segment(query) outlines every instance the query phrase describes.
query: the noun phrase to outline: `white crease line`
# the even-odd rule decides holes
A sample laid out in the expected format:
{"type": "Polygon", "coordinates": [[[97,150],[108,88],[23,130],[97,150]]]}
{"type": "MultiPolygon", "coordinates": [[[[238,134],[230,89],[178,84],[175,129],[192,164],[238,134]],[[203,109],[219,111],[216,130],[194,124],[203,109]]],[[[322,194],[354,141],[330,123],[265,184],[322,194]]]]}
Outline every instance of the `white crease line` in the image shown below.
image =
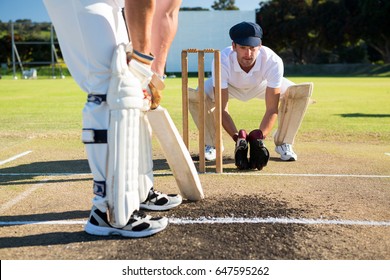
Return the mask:
{"type": "Polygon", "coordinates": [[[390,175],[379,175],[359,174],[309,174],[311,173],[305,174],[297,174],[277,173],[262,173],[259,172],[255,173],[218,173],[220,174],[214,173],[206,173],[209,174],[220,175],[227,174],[225,175],[241,176],[283,176],[302,177],[346,177],[367,178],[390,178],[390,175]]]}
{"type": "Polygon", "coordinates": [[[0,165],[2,165],[6,163],[10,162],[26,155],[32,152],[33,151],[28,151],[24,152],[20,154],[14,156],[10,158],[3,161],[0,161],[0,165]]]}
{"type": "Polygon", "coordinates": [[[0,176],[45,176],[45,177],[49,176],[53,177],[66,176],[92,176],[92,174],[90,173],[0,173],[0,176]]]}
{"type": "Polygon", "coordinates": [[[198,219],[180,218],[169,218],[170,223],[175,224],[243,224],[247,223],[252,224],[294,224],[317,225],[350,225],[373,226],[390,226],[390,221],[376,221],[354,220],[334,220],[316,219],[294,218],[274,218],[270,217],[266,218],[207,218],[203,217],[198,219]]]}
{"type": "Polygon", "coordinates": [[[12,206],[16,204],[20,201],[26,198],[33,192],[37,189],[43,186],[48,180],[48,179],[41,181],[36,184],[34,184],[25,191],[17,196],[13,199],[8,201],[2,205],[1,205],[0,209],[0,213],[1,213],[12,207],[12,206]]]}
{"type": "MultiPolygon", "coordinates": [[[[274,218],[270,217],[266,218],[223,218],[203,217],[195,219],[191,218],[173,218],[169,218],[169,223],[177,225],[200,224],[292,224],[315,225],[338,225],[361,226],[371,226],[386,227],[390,226],[390,221],[380,221],[358,220],[336,220],[316,219],[294,218],[274,218]]],[[[0,222],[0,226],[27,225],[84,225],[87,220],[59,220],[57,221],[6,221],[0,222]]]]}
{"type": "MultiPolygon", "coordinates": [[[[215,173],[208,172],[204,173],[199,174],[211,175],[224,176],[222,175],[231,176],[263,176],[286,177],[288,176],[293,177],[340,177],[363,178],[390,178],[390,175],[381,175],[359,174],[309,174],[311,173],[305,174],[299,174],[293,173],[289,174],[285,173],[273,173],[251,172],[233,172],[215,173]]],[[[0,176],[59,176],[92,176],[92,173],[0,173],[0,176]]],[[[157,176],[171,176],[174,174],[170,172],[155,172],[154,175],[157,176]]]]}

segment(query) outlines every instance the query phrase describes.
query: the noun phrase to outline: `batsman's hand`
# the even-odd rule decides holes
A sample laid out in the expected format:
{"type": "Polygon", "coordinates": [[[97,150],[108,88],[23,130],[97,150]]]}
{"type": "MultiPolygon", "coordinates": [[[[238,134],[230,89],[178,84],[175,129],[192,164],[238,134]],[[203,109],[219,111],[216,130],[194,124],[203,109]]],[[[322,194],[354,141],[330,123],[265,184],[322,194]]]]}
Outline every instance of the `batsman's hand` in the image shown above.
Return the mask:
{"type": "Polygon", "coordinates": [[[241,129],[236,137],[232,138],[236,141],[235,148],[235,163],[236,167],[240,170],[244,170],[249,168],[249,163],[247,153],[248,155],[248,149],[247,134],[245,130],[241,129]]]}
{"type": "Polygon", "coordinates": [[[164,80],[154,73],[151,69],[151,65],[154,59],[153,55],[148,55],[142,54],[132,49],[131,44],[127,46],[127,57],[128,61],[129,69],[140,81],[144,90],[144,106],[143,110],[146,111],[156,109],[160,104],[162,96],[162,92],[165,87],[164,80]]]}
{"type": "Polygon", "coordinates": [[[151,97],[150,105],[150,109],[154,110],[155,109],[160,105],[162,96],[162,92],[165,87],[165,85],[163,79],[159,77],[155,74],[153,74],[152,78],[147,88],[147,90],[151,97]]]}
{"type": "Polygon", "coordinates": [[[251,131],[248,136],[248,140],[250,145],[250,161],[249,159],[250,168],[255,169],[262,170],[267,164],[270,156],[268,150],[265,146],[263,141],[264,137],[262,131],[258,129],[251,131]]]}

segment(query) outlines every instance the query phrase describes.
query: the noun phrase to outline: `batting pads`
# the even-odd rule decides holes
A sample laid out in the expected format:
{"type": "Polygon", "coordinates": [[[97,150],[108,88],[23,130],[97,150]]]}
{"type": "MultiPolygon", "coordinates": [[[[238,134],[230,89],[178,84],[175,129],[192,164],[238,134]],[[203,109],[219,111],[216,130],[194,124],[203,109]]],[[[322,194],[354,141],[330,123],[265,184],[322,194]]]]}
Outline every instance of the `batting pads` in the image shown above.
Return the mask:
{"type": "MultiPolygon", "coordinates": [[[[212,100],[205,93],[204,97],[205,105],[205,119],[204,117],[205,123],[205,144],[216,147],[215,130],[216,132],[214,114],[215,106],[212,100]]],[[[200,103],[199,97],[198,90],[192,88],[188,88],[189,106],[189,110],[193,120],[198,129],[199,127],[199,101],[200,103]]]]}
{"type": "Polygon", "coordinates": [[[106,188],[109,210],[110,224],[115,227],[123,227],[127,224],[132,213],[139,208],[139,167],[140,125],[141,109],[143,106],[143,93],[140,81],[129,71],[126,59],[125,44],[117,46],[111,62],[112,75],[107,95],[107,103],[109,107],[110,118],[108,132],[108,162],[107,169],[106,188]]]}
{"type": "Polygon", "coordinates": [[[288,87],[282,99],[279,107],[278,120],[278,129],[274,137],[274,141],[276,146],[284,144],[293,144],[294,139],[301,124],[309,103],[313,88],[313,83],[303,83],[301,84],[293,85],[288,87]]]}

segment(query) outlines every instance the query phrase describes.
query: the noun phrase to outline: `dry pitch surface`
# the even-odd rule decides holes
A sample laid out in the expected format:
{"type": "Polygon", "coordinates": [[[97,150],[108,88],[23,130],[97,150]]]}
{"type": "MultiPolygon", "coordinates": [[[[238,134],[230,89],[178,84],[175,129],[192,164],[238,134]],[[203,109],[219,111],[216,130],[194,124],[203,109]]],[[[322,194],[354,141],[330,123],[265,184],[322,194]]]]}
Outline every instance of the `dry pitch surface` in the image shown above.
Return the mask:
{"type": "MultiPolygon", "coordinates": [[[[250,259],[375,259],[390,259],[390,159],[388,146],[355,143],[343,144],[328,142],[307,142],[297,141],[295,148],[299,158],[297,162],[281,162],[274,151],[272,142],[266,143],[271,152],[271,158],[267,167],[262,171],[237,172],[234,166],[232,147],[225,140],[224,165],[224,175],[213,174],[213,163],[207,163],[209,173],[199,175],[207,198],[197,203],[185,202],[176,209],[167,212],[151,214],[168,216],[171,222],[167,230],[149,238],[141,239],[128,239],[116,236],[106,238],[91,236],[82,231],[89,213],[92,195],[91,177],[82,144],[76,139],[70,139],[71,144],[63,147],[44,139],[26,139],[26,143],[2,152],[0,184],[0,259],[74,260],[84,259],[149,259],[164,260],[211,259],[215,260],[250,259]],[[12,157],[31,150],[17,158],[12,157]]],[[[177,192],[175,181],[158,145],[154,145],[155,185],[158,190],[170,193],[177,192]]]]}

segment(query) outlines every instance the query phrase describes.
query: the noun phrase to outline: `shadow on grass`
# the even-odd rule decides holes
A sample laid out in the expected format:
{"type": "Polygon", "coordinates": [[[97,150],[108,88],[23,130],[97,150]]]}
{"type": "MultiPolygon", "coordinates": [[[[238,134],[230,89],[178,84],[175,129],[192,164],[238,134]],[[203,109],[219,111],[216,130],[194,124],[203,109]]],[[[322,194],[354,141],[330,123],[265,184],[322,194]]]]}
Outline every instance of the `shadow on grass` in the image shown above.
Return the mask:
{"type": "Polygon", "coordinates": [[[374,114],[356,113],[348,113],[344,114],[339,114],[339,116],[346,118],[390,118],[390,114],[374,114]]]}

